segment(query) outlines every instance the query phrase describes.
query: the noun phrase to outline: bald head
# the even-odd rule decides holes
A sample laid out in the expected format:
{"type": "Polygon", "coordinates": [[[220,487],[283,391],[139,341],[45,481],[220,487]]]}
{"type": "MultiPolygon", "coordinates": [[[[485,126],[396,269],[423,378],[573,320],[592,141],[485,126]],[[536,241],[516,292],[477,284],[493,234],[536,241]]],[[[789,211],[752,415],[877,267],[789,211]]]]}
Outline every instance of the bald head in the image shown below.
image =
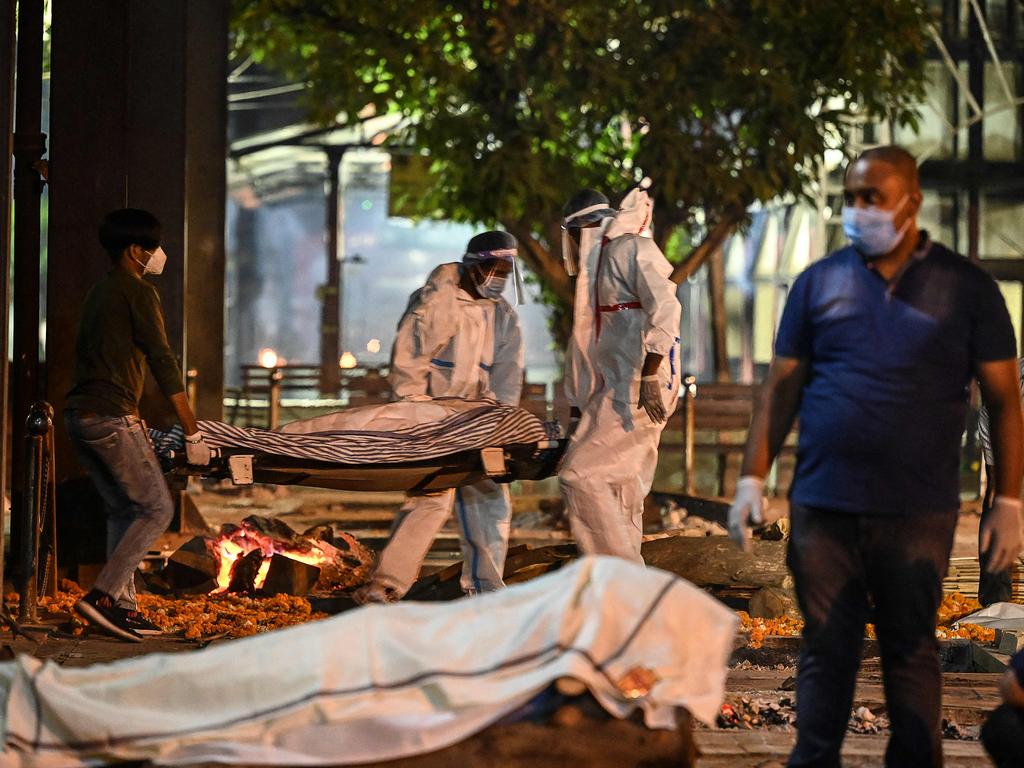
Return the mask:
{"type": "Polygon", "coordinates": [[[894,145],[885,145],[866,150],[855,160],[853,165],[860,163],[882,163],[890,167],[891,172],[900,176],[909,192],[918,192],[920,188],[917,163],[915,158],[904,148],[894,145]]]}
{"type": "Polygon", "coordinates": [[[866,150],[848,166],[844,182],[844,202],[846,206],[875,207],[885,210],[897,210],[915,216],[921,200],[921,195],[916,161],[912,155],[901,147],[889,145],[866,150]]]}

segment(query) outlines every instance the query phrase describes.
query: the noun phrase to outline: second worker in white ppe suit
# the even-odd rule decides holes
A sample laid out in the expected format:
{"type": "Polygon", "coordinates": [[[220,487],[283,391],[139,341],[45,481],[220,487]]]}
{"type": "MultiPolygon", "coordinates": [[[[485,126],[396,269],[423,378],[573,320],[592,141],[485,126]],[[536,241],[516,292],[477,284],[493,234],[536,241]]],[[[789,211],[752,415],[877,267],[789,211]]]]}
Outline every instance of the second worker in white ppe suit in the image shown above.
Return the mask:
{"type": "MultiPolygon", "coordinates": [[[[524,350],[517,314],[502,294],[510,275],[519,280],[516,266],[517,242],[509,233],[490,230],[471,238],[461,263],[442,264],[433,270],[424,287],[414,293],[400,322],[392,353],[390,381],[395,398],[456,397],[471,399],[487,398],[518,407],[522,387],[524,350]]],[[[390,541],[384,549],[371,580],[353,596],[357,602],[381,602],[401,599],[414,583],[431,544],[454,508],[458,519],[464,565],[461,585],[467,594],[496,590],[504,586],[503,575],[511,517],[511,502],[507,488],[486,478],[475,485],[433,493],[409,495],[397,516],[390,541]]]]}
{"type": "Polygon", "coordinates": [[[558,473],[574,539],[582,554],[607,554],[641,562],[643,502],[653,482],[662,430],[676,403],[679,389],[679,334],[681,310],[671,276],[671,266],[649,235],[653,203],[646,191],[637,187],[628,194],[617,212],[611,209],[605,196],[593,190],[582,190],[565,205],[563,249],[567,270],[576,276],[573,331],[566,360],[566,394],[579,420],[558,473]]]}

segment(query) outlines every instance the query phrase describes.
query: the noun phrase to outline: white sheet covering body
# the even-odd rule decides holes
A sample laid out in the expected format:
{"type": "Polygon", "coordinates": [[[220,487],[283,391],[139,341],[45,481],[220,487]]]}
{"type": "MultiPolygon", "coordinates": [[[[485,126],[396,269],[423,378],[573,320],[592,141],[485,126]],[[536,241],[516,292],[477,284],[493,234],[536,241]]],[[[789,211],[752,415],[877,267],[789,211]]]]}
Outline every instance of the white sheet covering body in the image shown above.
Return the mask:
{"type": "Polygon", "coordinates": [[[347,432],[367,431],[378,432],[399,432],[431,423],[443,422],[448,418],[484,407],[493,407],[497,404],[491,400],[467,399],[456,397],[435,398],[425,395],[393,402],[350,408],[288,423],[280,427],[278,431],[287,434],[309,434],[340,431],[347,432]]]}
{"type": "Polygon", "coordinates": [[[973,613],[963,617],[955,622],[957,626],[970,624],[987,628],[1007,630],[1024,630],[1024,605],[1006,602],[998,602],[983,608],[973,613]]]}
{"type": "Polygon", "coordinates": [[[623,718],[639,705],[649,728],[673,728],[675,707],[686,707],[701,721],[712,722],[723,698],[726,666],[738,620],[732,612],[700,590],[670,574],[617,559],[591,557],[530,582],[487,595],[444,604],[408,603],[368,606],[335,618],[186,653],[159,654],[72,670],[24,656],[0,666],[0,682],[6,695],[3,763],[10,765],[67,765],[92,760],[133,759],[169,764],[210,761],[254,764],[335,765],[385,760],[436,750],[464,739],[522,704],[560,676],[583,680],[608,712],[623,718]],[[616,683],[638,666],[652,671],[658,680],[645,697],[629,702],[616,683]]]}

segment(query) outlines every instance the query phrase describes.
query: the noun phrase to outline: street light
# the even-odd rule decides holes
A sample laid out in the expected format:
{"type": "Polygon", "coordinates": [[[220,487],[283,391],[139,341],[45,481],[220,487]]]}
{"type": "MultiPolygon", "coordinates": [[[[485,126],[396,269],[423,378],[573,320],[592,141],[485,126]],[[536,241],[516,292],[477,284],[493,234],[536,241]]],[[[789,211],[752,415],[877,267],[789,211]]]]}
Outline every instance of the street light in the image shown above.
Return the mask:
{"type": "Polygon", "coordinates": [[[269,369],[277,368],[279,362],[279,358],[275,350],[271,348],[262,348],[258,354],[258,361],[260,366],[269,369]]]}

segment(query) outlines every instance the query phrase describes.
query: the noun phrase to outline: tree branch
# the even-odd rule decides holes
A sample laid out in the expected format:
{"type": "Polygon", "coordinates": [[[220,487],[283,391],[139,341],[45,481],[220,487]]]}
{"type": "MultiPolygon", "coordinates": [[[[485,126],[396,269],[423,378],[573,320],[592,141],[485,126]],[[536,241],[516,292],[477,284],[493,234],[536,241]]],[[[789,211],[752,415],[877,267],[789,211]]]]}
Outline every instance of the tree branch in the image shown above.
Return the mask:
{"type": "Polygon", "coordinates": [[[731,205],[725,209],[722,214],[705,236],[701,243],[692,250],[686,259],[675,267],[670,277],[673,282],[680,284],[696,272],[734,230],[744,216],[744,208],[738,205],[731,205]]]}
{"type": "Polygon", "coordinates": [[[524,222],[503,222],[505,229],[516,237],[522,250],[526,263],[535,274],[557,297],[561,301],[570,306],[573,304],[574,294],[570,278],[565,272],[561,258],[543,245],[534,235],[530,227],[524,222]]]}

